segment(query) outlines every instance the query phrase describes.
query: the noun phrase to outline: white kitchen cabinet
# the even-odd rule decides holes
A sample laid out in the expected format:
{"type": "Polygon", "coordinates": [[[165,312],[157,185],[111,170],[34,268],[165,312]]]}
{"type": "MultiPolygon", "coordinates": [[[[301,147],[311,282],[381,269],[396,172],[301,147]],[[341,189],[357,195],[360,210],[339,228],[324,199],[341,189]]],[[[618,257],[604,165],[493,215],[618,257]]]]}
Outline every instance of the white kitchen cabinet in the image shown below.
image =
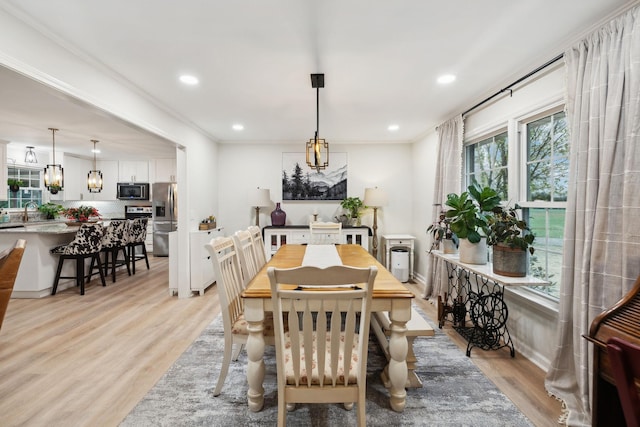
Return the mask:
{"type": "Polygon", "coordinates": [[[149,182],[149,161],[125,160],[127,161],[119,161],[118,164],[119,174],[118,172],[119,182],[149,182]]]}
{"type": "Polygon", "coordinates": [[[177,172],[176,159],[155,159],[150,162],[150,182],[176,182],[177,178],[176,179],[177,172]]]}
{"type": "MultiPolygon", "coordinates": [[[[308,225],[293,226],[268,226],[263,229],[265,252],[269,258],[274,255],[281,246],[285,244],[307,244],[309,241],[309,229],[308,225]]],[[[360,244],[365,250],[369,251],[369,238],[371,230],[365,226],[360,227],[342,227],[342,242],[345,244],[360,244]]]]}
{"type": "Polygon", "coordinates": [[[7,181],[8,177],[7,166],[7,141],[0,141],[0,200],[8,200],[7,187],[7,181]]]}
{"type": "MultiPolygon", "coordinates": [[[[118,167],[118,161],[112,160],[97,160],[97,169],[101,171],[103,176],[103,188],[101,192],[97,193],[90,193],[90,200],[103,201],[113,201],[117,200],[117,186],[119,170],[118,167]]],[[[93,169],[92,165],[91,169],[93,169]]]]}
{"type": "Polygon", "coordinates": [[[194,231],[190,232],[190,284],[192,292],[199,292],[200,296],[204,294],[205,289],[214,283],[216,279],[210,254],[205,248],[205,244],[210,242],[211,239],[224,235],[222,226],[215,229],[194,231]]]}
{"type": "Polygon", "coordinates": [[[73,156],[65,155],[63,156],[64,188],[62,192],[61,192],[65,201],[77,201],[92,200],[87,187],[87,179],[89,171],[94,168],[91,160],[78,158],[73,156]]]}

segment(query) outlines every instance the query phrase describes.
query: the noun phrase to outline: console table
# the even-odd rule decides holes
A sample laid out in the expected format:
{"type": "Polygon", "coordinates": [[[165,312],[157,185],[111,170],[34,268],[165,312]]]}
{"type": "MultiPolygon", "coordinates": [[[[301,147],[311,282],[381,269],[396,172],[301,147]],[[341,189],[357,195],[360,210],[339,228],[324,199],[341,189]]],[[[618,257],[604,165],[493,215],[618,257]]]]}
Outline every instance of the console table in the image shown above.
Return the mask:
{"type": "Polygon", "coordinates": [[[460,262],[458,254],[445,254],[440,251],[435,250],[430,253],[443,260],[447,271],[448,290],[445,294],[444,299],[438,296],[438,325],[441,329],[445,321],[449,316],[454,328],[468,341],[466,355],[470,356],[472,347],[478,347],[484,350],[496,350],[506,346],[510,349],[511,357],[515,357],[515,350],[507,326],[508,310],[504,297],[504,288],[512,286],[547,286],[548,282],[531,276],[521,277],[508,277],[493,273],[491,262],[484,265],[467,264],[460,262]]]}
{"type": "MultiPolygon", "coordinates": [[[[262,229],[265,250],[268,260],[272,257],[282,245],[289,243],[294,244],[305,244],[309,242],[309,235],[310,233],[308,225],[287,225],[283,226],[267,226],[262,229]]],[[[369,251],[369,238],[372,234],[371,229],[366,226],[342,226],[342,242],[346,244],[360,244],[365,250],[369,251]]]]}

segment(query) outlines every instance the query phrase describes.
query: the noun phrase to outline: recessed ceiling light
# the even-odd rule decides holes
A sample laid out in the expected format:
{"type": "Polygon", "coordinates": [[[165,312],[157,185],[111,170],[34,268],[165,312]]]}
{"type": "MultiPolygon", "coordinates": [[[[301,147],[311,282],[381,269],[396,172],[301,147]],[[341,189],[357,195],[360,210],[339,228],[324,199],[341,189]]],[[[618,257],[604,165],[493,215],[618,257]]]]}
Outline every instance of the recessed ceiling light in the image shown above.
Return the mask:
{"type": "Polygon", "coordinates": [[[180,78],[179,78],[182,83],[189,85],[197,85],[199,82],[198,78],[194,76],[190,75],[181,75],[180,78]]]}
{"type": "Polygon", "coordinates": [[[451,83],[456,80],[456,76],[452,74],[446,74],[439,77],[438,76],[437,82],[440,84],[446,84],[451,83]]]}
{"type": "Polygon", "coordinates": [[[232,128],[234,129],[232,130],[240,131],[244,129],[244,126],[241,124],[233,124],[232,128]]]}
{"type": "Polygon", "coordinates": [[[389,125],[387,129],[389,130],[387,131],[393,131],[391,132],[399,130],[399,125],[395,124],[390,124],[392,125],[389,125]]]}

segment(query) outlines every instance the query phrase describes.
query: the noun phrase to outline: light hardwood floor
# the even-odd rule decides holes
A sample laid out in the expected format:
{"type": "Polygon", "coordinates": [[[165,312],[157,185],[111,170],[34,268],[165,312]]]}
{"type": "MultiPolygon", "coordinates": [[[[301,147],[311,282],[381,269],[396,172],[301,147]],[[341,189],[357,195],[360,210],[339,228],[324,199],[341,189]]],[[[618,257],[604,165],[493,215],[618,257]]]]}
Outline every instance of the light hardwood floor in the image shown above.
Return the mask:
{"type": "MultiPolygon", "coordinates": [[[[138,266],[135,276],[128,277],[125,272],[119,272],[116,284],[107,279],[107,287],[98,286],[98,280],[91,281],[83,297],[75,288],[62,291],[55,296],[35,300],[11,299],[0,334],[0,426],[117,426],[121,421],[199,334],[221,312],[216,287],[210,287],[204,295],[186,299],[168,296],[168,258],[150,257],[151,271],[138,266]]],[[[521,357],[510,358],[508,352],[486,352],[473,350],[472,359],[480,368],[520,409],[537,426],[554,426],[560,413],[560,405],[544,391],[542,371],[521,357]]],[[[428,301],[417,299],[418,303],[431,318],[435,319],[435,309],[428,301]]],[[[445,330],[458,345],[465,346],[460,337],[445,326],[445,330]]],[[[418,296],[420,290],[414,285],[410,285],[418,296]]]]}

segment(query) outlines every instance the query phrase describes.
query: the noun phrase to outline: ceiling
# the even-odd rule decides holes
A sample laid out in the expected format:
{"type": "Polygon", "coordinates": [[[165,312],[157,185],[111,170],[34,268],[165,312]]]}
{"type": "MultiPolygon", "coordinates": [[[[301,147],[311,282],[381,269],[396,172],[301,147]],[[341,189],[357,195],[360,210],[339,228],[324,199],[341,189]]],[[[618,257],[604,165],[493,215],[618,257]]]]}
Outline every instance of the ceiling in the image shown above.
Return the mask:
{"type": "MultiPolygon", "coordinates": [[[[312,137],[316,128],[316,90],[311,87],[310,73],[325,73],[325,87],[319,90],[319,134],[331,143],[408,142],[417,140],[445,120],[479,102],[560,53],[609,16],[638,1],[618,0],[547,0],[525,1],[501,0],[398,1],[378,0],[239,0],[235,1],[183,0],[179,2],[151,0],[67,0],[63,1],[3,0],[0,7],[40,31],[130,82],[162,107],[217,141],[225,143],[256,142],[302,142],[312,137]],[[183,72],[198,77],[200,84],[187,87],[177,79],[183,72]],[[435,79],[446,73],[456,74],[455,82],[440,86],[435,79]],[[245,126],[241,132],[231,129],[237,122],[245,126]],[[392,123],[400,127],[394,132],[387,129],[392,123]]],[[[49,148],[51,144],[50,126],[61,128],[55,142],[60,149],[90,156],[91,139],[98,139],[106,157],[121,156],[141,157],[152,151],[156,157],[175,155],[172,144],[0,66],[0,139],[49,148]]]]}

